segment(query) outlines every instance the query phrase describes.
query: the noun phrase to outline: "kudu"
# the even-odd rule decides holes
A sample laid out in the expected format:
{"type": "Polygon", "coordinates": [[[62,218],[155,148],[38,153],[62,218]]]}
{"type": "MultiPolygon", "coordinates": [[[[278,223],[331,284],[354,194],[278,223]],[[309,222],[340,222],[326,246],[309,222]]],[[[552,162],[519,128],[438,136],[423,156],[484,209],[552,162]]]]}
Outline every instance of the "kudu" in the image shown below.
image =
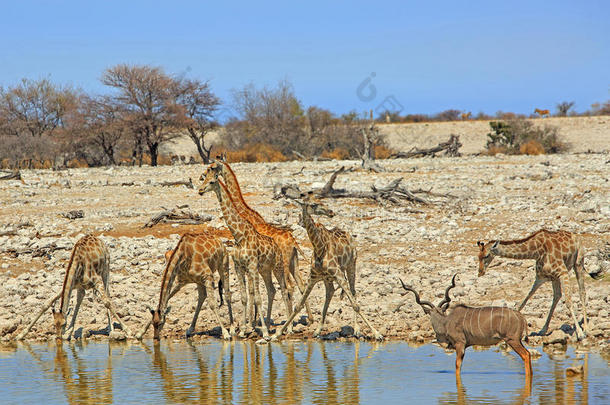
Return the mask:
{"type": "Polygon", "coordinates": [[[449,348],[456,350],[456,377],[459,378],[464,354],[466,348],[473,345],[488,346],[494,345],[501,341],[505,341],[521,358],[524,362],[525,367],[526,379],[531,380],[532,373],[531,358],[529,351],[524,347],[521,340],[527,333],[527,323],[523,315],[515,310],[503,307],[471,307],[460,304],[453,308],[450,313],[446,315],[451,299],[448,292],[455,287],[456,273],[452,279],[452,283],[445,291],[443,300],[436,307],[430,301],[421,301],[418,293],[412,288],[407,286],[399,279],[404,289],[414,293],[416,301],[430,317],[438,342],[447,344],[449,348]]]}

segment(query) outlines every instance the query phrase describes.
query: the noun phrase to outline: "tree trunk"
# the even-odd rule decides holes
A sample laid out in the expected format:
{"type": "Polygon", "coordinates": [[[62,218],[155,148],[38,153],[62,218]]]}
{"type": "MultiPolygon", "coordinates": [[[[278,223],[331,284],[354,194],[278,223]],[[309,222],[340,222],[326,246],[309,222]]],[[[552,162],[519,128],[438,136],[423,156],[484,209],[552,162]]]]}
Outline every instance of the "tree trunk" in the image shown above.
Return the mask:
{"type": "Polygon", "coordinates": [[[159,145],[157,142],[153,142],[148,145],[149,147],[149,151],[151,159],[151,166],[155,167],[156,165],[157,167],[158,157],[158,149],[159,145]]]}

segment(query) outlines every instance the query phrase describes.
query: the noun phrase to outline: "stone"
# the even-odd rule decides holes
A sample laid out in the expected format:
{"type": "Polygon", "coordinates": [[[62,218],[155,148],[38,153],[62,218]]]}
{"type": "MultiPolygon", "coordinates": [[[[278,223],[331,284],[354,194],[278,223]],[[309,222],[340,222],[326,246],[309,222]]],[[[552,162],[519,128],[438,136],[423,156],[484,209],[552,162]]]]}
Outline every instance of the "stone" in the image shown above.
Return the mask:
{"type": "Polygon", "coordinates": [[[350,337],[354,335],[354,328],[351,326],[342,326],[340,331],[339,334],[342,337],[350,337]]]}
{"type": "Polygon", "coordinates": [[[564,345],[566,344],[568,339],[568,335],[566,334],[561,330],[555,330],[549,335],[544,337],[543,340],[543,345],[547,345],[558,344],[564,345]]]}

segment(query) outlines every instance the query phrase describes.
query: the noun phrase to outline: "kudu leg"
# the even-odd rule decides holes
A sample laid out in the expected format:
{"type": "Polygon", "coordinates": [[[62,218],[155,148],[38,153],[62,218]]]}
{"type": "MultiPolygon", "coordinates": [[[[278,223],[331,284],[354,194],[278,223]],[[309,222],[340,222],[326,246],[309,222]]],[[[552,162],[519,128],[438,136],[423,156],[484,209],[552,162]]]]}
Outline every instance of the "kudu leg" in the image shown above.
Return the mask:
{"type": "Polygon", "coordinates": [[[461,365],[462,367],[463,360],[465,353],[465,345],[460,343],[456,343],[455,346],[456,353],[455,370],[456,378],[460,379],[460,383],[461,381],[461,365]]]}
{"type": "Polygon", "coordinates": [[[193,318],[191,324],[187,330],[186,335],[187,338],[191,337],[194,333],[199,314],[203,303],[207,297],[207,291],[205,285],[197,284],[198,297],[198,301],[195,310],[193,318]]]}
{"type": "Polygon", "coordinates": [[[524,363],[525,372],[527,381],[530,381],[532,377],[532,373],[531,356],[527,348],[525,348],[520,340],[506,340],[506,343],[520,356],[524,363]]]}
{"type": "Polygon", "coordinates": [[[553,301],[548,314],[547,319],[542,329],[540,330],[539,335],[546,335],[548,328],[551,319],[557,304],[562,296],[561,285],[560,281],[557,279],[552,281],[553,291],[553,301]]]}

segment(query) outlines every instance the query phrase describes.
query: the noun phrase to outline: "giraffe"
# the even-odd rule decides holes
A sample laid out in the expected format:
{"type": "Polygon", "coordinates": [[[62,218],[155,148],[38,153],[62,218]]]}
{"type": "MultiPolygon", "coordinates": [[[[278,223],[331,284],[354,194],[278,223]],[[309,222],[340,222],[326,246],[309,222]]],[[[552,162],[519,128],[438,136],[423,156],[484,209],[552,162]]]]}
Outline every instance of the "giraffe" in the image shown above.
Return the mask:
{"type": "Polygon", "coordinates": [[[493,240],[486,243],[478,241],[479,251],[478,255],[479,265],[479,276],[483,276],[492,260],[496,256],[519,259],[535,259],[536,278],[530,291],[521,304],[518,310],[522,309],[540,286],[547,281],[551,281],[553,288],[553,299],[547,319],[539,334],[543,335],[547,333],[548,327],[557,303],[562,296],[562,289],[565,293],[564,299],[575,325],[576,335],[579,340],[583,339],[585,335],[576,317],[576,313],[572,304],[572,290],[568,281],[569,277],[569,270],[573,269],[578,283],[583,316],[584,331],[588,330],[588,322],[586,313],[587,301],[584,279],[584,250],[579,236],[566,231],[550,231],[542,229],[522,239],[502,241],[493,240]]]}
{"type": "Polygon", "coordinates": [[[233,318],[229,285],[229,265],[228,256],[224,244],[218,237],[206,232],[199,233],[186,233],[182,235],[175,249],[166,252],[166,257],[170,254],[162,278],[159,301],[156,309],[149,308],[152,318],[145,326],[141,332],[137,334],[136,338],[141,339],[152,322],[154,333],[154,339],[159,341],[161,329],[164,325],[166,316],[172,308],[167,305],[170,299],[185,285],[191,283],[197,284],[198,300],[192,322],[186,332],[187,338],[193,335],[201,307],[208,294],[213,292],[214,273],[218,273],[220,280],[218,285],[221,307],[223,302],[223,286],[226,295],[231,333],[228,332],[220,318],[215,300],[210,296],[208,304],[216,320],[220,324],[223,338],[230,339],[233,332],[233,318]],[[171,288],[176,281],[177,285],[171,288]]]}
{"type": "Polygon", "coordinates": [[[85,235],[75,243],[66,271],[61,292],[48,302],[40,312],[17,337],[17,341],[23,339],[39,318],[57,299],[61,298],[59,311],[52,310],[54,327],[58,339],[71,339],[79,309],[87,289],[93,288],[100,300],[107,309],[108,327],[109,333],[114,330],[110,315],[115,317],[127,335],[131,335],[130,331],[117,314],[108,296],[109,292],[109,255],[106,245],[98,238],[92,235],[85,235]],[[69,302],[73,288],[77,288],[77,300],[71,322],[66,333],[66,318],[69,314],[69,302]],[[104,288],[99,288],[101,282],[104,288]]]}
{"type": "MultiPolygon", "coordinates": [[[[230,166],[226,161],[226,155],[218,155],[217,160],[209,165],[208,170],[212,170],[223,177],[226,186],[240,215],[245,218],[255,226],[257,232],[270,237],[274,240],[281,250],[283,254],[285,278],[288,290],[292,297],[294,289],[293,279],[296,283],[301,295],[304,290],[304,283],[298,268],[298,253],[305,257],[304,253],[298,245],[290,230],[267,223],[261,215],[247,204],[243,197],[239,183],[235,174],[230,166]]],[[[305,304],[308,320],[312,320],[313,316],[308,301],[305,304]]]]}
{"type": "Polygon", "coordinates": [[[249,285],[253,286],[253,291],[248,295],[243,274],[238,274],[237,278],[241,285],[242,295],[242,303],[244,304],[243,325],[240,335],[244,336],[247,322],[246,318],[247,300],[246,296],[250,295],[250,300],[254,299],[254,306],[260,317],[262,331],[264,339],[269,337],[268,327],[262,313],[258,279],[259,275],[263,278],[267,291],[268,302],[267,311],[267,321],[270,322],[275,289],[272,279],[273,274],[279,284],[288,314],[292,313],[292,302],[285,283],[282,253],[277,244],[269,237],[258,233],[253,225],[239,214],[224,183],[219,179],[214,171],[208,170],[199,191],[200,196],[210,191],[215,191],[222,213],[224,221],[235,239],[234,258],[236,271],[239,272],[245,269],[249,285]]]}
{"type": "Polygon", "coordinates": [[[310,277],[300,301],[282,328],[274,335],[273,340],[279,338],[302,308],[305,301],[318,281],[324,281],[326,292],[325,302],[322,311],[322,319],[313,336],[319,336],[324,325],[328,308],[335,291],[334,283],[335,281],[347,296],[354,311],[354,336],[360,336],[360,330],[357,320],[358,314],[371,330],[376,340],[382,340],[383,336],[376,330],[361,311],[359,305],[356,300],[355,281],[356,264],[357,254],[353,238],[346,232],[337,228],[330,230],[326,229],[322,224],[315,223],[311,215],[317,212],[327,211],[327,216],[332,216],[332,212],[326,209],[317,203],[305,199],[301,201],[295,200],[302,208],[301,224],[305,227],[314,250],[314,262],[311,269],[310,277]]]}

